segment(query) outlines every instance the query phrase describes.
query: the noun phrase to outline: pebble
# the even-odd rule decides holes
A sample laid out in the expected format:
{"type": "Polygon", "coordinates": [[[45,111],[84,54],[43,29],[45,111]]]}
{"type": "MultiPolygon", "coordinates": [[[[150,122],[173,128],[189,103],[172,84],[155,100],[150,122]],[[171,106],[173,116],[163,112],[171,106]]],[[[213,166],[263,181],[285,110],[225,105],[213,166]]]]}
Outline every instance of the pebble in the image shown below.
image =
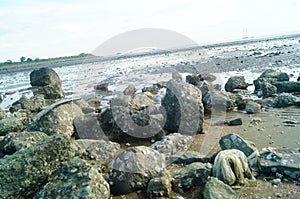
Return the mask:
{"type": "Polygon", "coordinates": [[[277,178],[273,180],[270,182],[274,185],[277,185],[281,183],[281,179],[279,178],[277,178]]]}

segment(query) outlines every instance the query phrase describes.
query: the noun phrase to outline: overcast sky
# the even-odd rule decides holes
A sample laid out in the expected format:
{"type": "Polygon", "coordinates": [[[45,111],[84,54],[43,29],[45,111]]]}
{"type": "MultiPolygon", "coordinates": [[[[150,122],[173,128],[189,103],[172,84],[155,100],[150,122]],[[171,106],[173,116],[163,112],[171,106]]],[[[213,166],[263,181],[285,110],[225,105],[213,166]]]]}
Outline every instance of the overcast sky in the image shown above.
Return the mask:
{"type": "Polygon", "coordinates": [[[112,37],[124,32],[142,28],[160,28],[175,31],[184,35],[198,43],[205,43],[236,39],[240,39],[244,36],[259,36],[300,32],[300,0],[146,0],[42,0],[0,0],[0,62],[9,59],[16,61],[22,56],[34,58],[44,58],[78,54],[84,52],[91,52],[98,46],[112,37]]]}

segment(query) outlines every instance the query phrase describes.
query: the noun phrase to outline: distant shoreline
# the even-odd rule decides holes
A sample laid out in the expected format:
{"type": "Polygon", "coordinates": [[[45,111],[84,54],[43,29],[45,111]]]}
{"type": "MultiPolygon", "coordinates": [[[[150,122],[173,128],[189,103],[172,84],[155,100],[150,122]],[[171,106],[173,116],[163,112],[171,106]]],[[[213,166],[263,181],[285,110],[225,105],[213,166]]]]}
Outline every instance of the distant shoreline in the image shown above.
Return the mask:
{"type": "Polygon", "coordinates": [[[81,57],[77,56],[57,58],[50,58],[42,61],[6,64],[0,67],[0,74],[6,74],[18,72],[24,72],[33,70],[44,67],[49,67],[53,68],[66,66],[77,65],[88,63],[96,63],[111,60],[115,60],[133,57],[139,57],[156,55],[166,53],[170,53],[183,51],[197,49],[202,48],[206,49],[210,48],[226,46],[240,45],[247,44],[264,41],[269,41],[283,39],[288,39],[300,37],[300,34],[292,34],[288,35],[284,35],[271,37],[259,38],[249,38],[240,40],[232,41],[228,41],[219,43],[199,45],[200,46],[194,46],[180,47],[163,51],[164,50],[152,52],[135,53],[122,55],[116,55],[104,57],[99,57],[91,55],[81,57]]]}

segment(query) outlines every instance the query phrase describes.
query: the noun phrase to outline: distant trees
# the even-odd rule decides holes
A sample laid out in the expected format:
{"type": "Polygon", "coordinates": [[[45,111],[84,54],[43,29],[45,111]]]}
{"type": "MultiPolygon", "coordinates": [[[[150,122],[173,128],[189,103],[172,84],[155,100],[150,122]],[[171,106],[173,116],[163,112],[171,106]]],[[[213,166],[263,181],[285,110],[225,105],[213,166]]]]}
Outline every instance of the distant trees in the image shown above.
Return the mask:
{"type": "Polygon", "coordinates": [[[31,58],[27,58],[26,62],[32,62],[33,60],[31,58]]]}
{"type": "Polygon", "coordinates": [[[7,64],[12,64],[13,63],[12,60],[8,60],[4,63],[7,64]]]}
{"type": "Polygon", "coordinates": [[[20,59],[20,60],[22,63],[25,62],[26,59],[23,55],[20,59]]]}

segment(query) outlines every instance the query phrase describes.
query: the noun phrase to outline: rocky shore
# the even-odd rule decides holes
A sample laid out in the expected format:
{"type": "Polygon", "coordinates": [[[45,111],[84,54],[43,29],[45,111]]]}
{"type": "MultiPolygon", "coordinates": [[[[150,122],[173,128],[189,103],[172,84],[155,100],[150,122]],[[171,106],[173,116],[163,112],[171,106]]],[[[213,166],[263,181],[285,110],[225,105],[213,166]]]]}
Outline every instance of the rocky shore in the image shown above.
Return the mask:
{"type": "MultiPolygon", "coordinates": [[[[97,97],[69,99],[65,97],[60,78],[54,70],[49,68],[41,68],[30,72],[30,82],[34,96],[28,98],[24,96],[10,106],[9,112],[0,111],[0,198],[157,198],[263,198],[267,196],[281,198],[297,198],[300,193],[300,150],[292,145],[283,147],[277,146],[263,146],[262,142],[246,139],[253,130],[246,130],[265,122],[260,117],[276,110],[291,108],[297,111],[300,105],[300,82],[291,81],[288,73],[267,69],[254,81],[256,99],[249,98],[251,92],[247,90],[249,85],[243,76],[233,76],[229,78],[222,92],[219,85],[215,85],[208,80],[214,79],[214,75],[193,74],[185,75],[173,72],[171,80],[150,85],[139,91],[132,85],[128,85],[122,95],[114,96],[110,101],[108,108],[101,110],[101,100],[97,97]],[[207,153],[198,149],[213,144],[207,141],[219,135],[218,140],[214,140],[217,144],[207,153]],[[223,126],[219,133],[208,129],[216,126],[223,126]],[[164,94],[161,99],[157,96],[164,90],[164,94]],[[262,193],[266,187],[272,192],[262,193]],[[208,122],[212,118],[218,118],[218,121],[208,122]]],[[[299,116],[283,121],[281,128],[293,128],[292,131],[298,131],[299,116]]],[[[260,128],[259,133],[269,129],[260,128]]],[[[102,92],[108,92],[105,88],[102,92]]],[[[272,136],[276,136],[268,132],[272,136]]]]}

